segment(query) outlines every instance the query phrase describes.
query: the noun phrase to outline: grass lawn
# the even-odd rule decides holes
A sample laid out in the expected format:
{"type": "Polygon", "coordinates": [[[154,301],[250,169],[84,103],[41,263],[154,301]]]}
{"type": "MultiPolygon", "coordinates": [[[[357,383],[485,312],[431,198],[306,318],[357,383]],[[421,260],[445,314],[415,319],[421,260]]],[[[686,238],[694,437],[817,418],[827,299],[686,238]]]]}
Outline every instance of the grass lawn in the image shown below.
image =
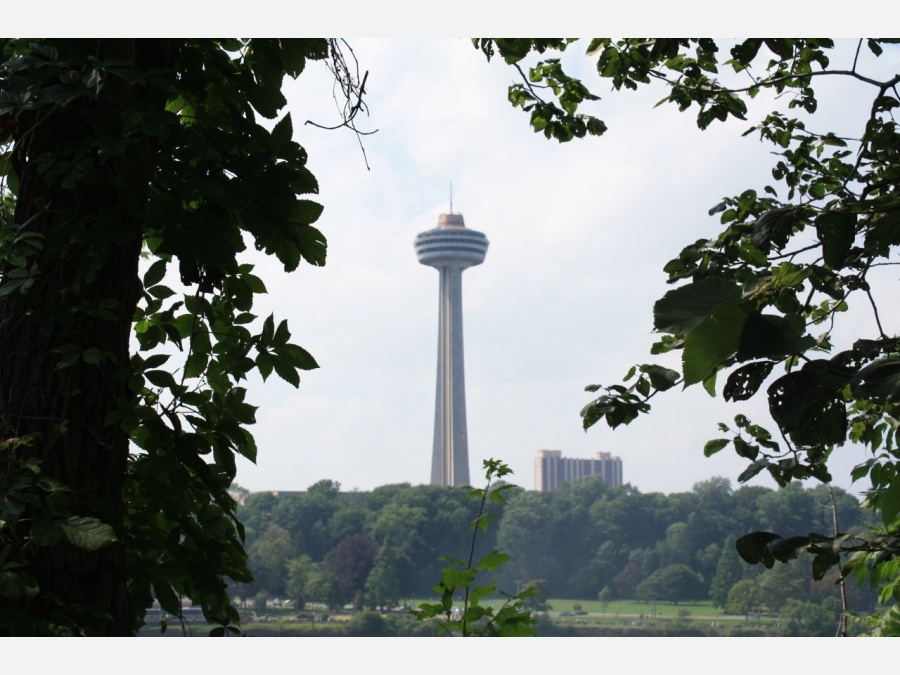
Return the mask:
{"type": "MultiPolygon", "coordinates": [[[[574,612],[576,604],[581,606],[581,610],[592,614],[599,613],[610,615],[620,614],[625,615],[652,615],[654,611],[654,603],[628,600],[611,601],[604,606],[599,600],[592,600],[550,599],[549,603],[551,607],[551,613],[564,612],[574,612]]],[[[724,616],[723,611],[712,606],[710,601],[703,602],[683,602],[676,605],[671,603],[657,602],[655,608],[657,615],[672,616],[678,616],[680,610],[690,611],[690,616],[724,616]]]]}
{"type": "MultiPolygon", "coordinates": [[[[549,599],[550,614],[557,614],[563,612],[575,613],[574,605],[581,605],[581,610],[590,614],[623,615],[652,615],[654,608],[653,603],[630,600],[610,601],[605,607],[597,600],[549,599]]],[[[678,616],[680,610],[686,610],[690,612],[689,616],[706,616],[719,617],[724,616],[724,612],[720,609],[713,607],[710,601],[689,603],[684,602],[677,605],[661,602],[656,602],[656,614],[666,616],[678,616]]],[[[406,601],[410,606],[415,607],[424,602],[435,602],[436,599],[419,598],[406,601]]],[[[502,604],[502,598],[497,598],[490,603],[496,605],[502,604]]]]}
{"type": "MultiPolygon", "coordinates": [[[[725,614],[723,610],[713,606],[710,600],[699,602],[684,602],[676,605],[668,602],[657,602],[654,609],[654,603],[631,600],[618,600],[607,603],[605,607],[599,600],[556,599],[549,599],[550,615],[553,621],[563,624],[616,623],[630,623],[636,619],[668,621],[679,619],[690,621],[701,621],[723,623],[730,625],[747,623],[751,625],[760,623],[760,618],[751,616],[749,622],[746,617],[725,614]],[[575,614],[575,605],[581,605],[581,612],[587,612],[588,616],[575,614]],[[559,616],[560,613],[569,613],[574,616],[559,616]]],[[[417,599],[406,601],[414,608],[423,602],[434,602],[434,599],[417,599]]],[[[762,616],[761,623],[773,622],[773,617],[762,616]]],[[[493,603],[495,607],[502,603],[499,597],[493,603]]]]}

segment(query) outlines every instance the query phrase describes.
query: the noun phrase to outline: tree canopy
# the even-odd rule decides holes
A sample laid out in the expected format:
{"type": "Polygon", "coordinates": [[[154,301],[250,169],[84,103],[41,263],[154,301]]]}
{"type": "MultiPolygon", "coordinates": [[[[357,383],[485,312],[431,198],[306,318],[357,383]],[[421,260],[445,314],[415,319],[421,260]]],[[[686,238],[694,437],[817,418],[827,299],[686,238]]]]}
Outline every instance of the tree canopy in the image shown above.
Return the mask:
{"type": "Polygon", "coordinates": [[[294,140],[290,114],[281,117],[283,78],[299,76],[310,60],[327,60],[346,92],[361,90],[334,42],[323,39],[271,40],[81,39],[73,40],[2,40],[0,70],[0,190],[5,208],[0,230],[0,571],[0,634],[133,634],[154,597],[169,614],[180,615],[182,597],[191,599],[220,631],[233,630],[238,617],[226,593],[226,580],[251,581],[236,505],[228,490],[235,475],[235,454],[254,460],[257,450],[248,427],[256,416],[241,383],[255,370],[265,379],[273,373],[296,386],[300,371],[317,367],[313,356],[291,341],[287,323],[253,314],[254,295],[267,292],[264,282],[238,256],[249,245],[276,257],[287,271],[325,264],[326,242],[314,223],[323,207],[306,197],[319,191],[303,148],[294,140]]]}
{"type": "MultiPolygon", "coordinates": [[[[897,290],[879,269],[896,265],[900,240],[900,160],[895,109],[900,106],[900,74],[886,72],[885,56],[896,55],[895,39],[864,39],[837,47],[831,39],[744,39],[725,44],[712,39],[594,38],[584,46],[599,75],[618,91],[660,84],[666,90],[660,103],[695,112],[699,129],[730,119],[747,120],[750,99],[772,95],[776,108],[761,118],[748,121],[743,133],[773,146],[771,176],[752,177],[747,189],[706,207],[722,224],[718,236],[689,243],[664,267],[672,288],[653,306],[653,328],[660,336],[651,353],[681,352],[679,370],[656,363],[637,364],[621,383],[586,387],[597,396],[581,410],[585,430],[602,420],[614,429],[650,411],[650,399],[661,391],[698,384],[732,402],[764,395],[774,428],[738,416],[702,449],[707,457],[729,446],[749,464],[737,479],[743,482],[766,470],[781,486],[802,478],[830,483],[829,459],[834,449],[847,443],[864,444],[871,457],[852,472],[854,480],[869,479],[866,504],[880,514],[883,527],[850,537],[836,521],[830,529],[786,539],[769,532],[744,537],[737,543],[743,558],[770,566],[807,548],[814,556],[814,572],[819,579],[835,564],[882,588],[883,599],[900,599],[900,580],[894,560],[900,540],[900,337],[895,317],[884,305],[897,290]],[[815,90],[825,78],[856,84],[852,104],[862,110],[861,121],[853,130],[828,129],[815,90]]],[[[474,40],[488,58],[498,55],[517,68],[522,79],[509,87],[509,102],[529,113],[533,130],[562,142],[608,131],[591,106],[600,98],[551,55],[573,47],[570,39],[497,39],[474,40]]]]}
{"type": "MultiPolygon", "coordinates": [[[[804,488],[795,483],[782,490],[747,485],[732,491],[727,480],[718,478],[696,484],[691,492],[669,494],[643,493],[631,486],[610,488],[597,476],[547,492],[512,490],[507,493],[508,504],[492,506],[497,525],[479,534],[475,556],[482,557],[495,548],[511,556],[498,573],[498,588],[510,592],[540,583],[547,597],[593,599],[606,588],[608,600],[638,597],[667,602],[708,597],[724,608],[730,589],[743,578],[753,578],[765,593],[760,596],[768,611],[777,612],[788,598],[817,601],[838,592],[831,578],[814,583],[809,566],[797,561],[767,569],[742,563],[735,547],[735,536],[756,530],[773,530],[783,534],[814,531],[832,518],[827,487],[804,488]],[[654,581],[639,588],[651,576],[654,581]],[[715,511],[716,519],[705,517],[715,511]]],[[[287,521],[278,514],[311,512],[305,507],[317,499],[312,491],[279,495],[256,493],[238,508],[238,517],[245,523],[253,584],[234,585],[232,595],[248,601],[263,591],[268,597],[296,599],[298,611],[310,600],[340,605],[353,600],[374,608],[403,602],[407,598],[428,597],[442,573],[437,551],[459,560],[471,547],[469,527],[478,514],[462,490],[436,486],[391,485],[368,492],[345,492],[335,496],[328,509],[315,513],[315,524],[304,518],[287,521]],[[341,558],[352,571],[348,548],[357,561],[372,561],[367,576],[356,575],[341,596],[341,558]],[[348,513],[354,514],[361,529],[351,534],[341,525],[348,513]],[[322,535],[312,540],[307,534],[314,528],[322,535]]],[[[833,488],[840,520],[849,531],[862,531],[874,515],[841,488],[833,488]]],[[[875,604],[875,593],[858,591],[849,598],[852,611],[867,615],[875,604]]]]}

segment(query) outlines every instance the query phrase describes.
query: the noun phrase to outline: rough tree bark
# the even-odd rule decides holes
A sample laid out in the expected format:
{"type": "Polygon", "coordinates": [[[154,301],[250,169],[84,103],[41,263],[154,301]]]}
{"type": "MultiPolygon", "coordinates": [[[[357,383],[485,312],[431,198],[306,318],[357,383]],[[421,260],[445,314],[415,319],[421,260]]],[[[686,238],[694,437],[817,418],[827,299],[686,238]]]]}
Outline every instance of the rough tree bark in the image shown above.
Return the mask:
{"type": "MultiPolygon", "coordinates": [[[[157,71],[154,84],[131,84],[127,78],[106,78],[93,97],[83,95],[62,108],[37,111],[32,119],[19,118],[14,132],[15,150],[13,159],[20,183],[14,222],[26,223],[43,237],[43,248],[33,259],[36,281],[26,293],[13,292],[0,298],[0,430],[5,437],[33,436],[34,441],[19,452],[40,459],[41,474],[60,482],[71,490],[68,508],[71,514],[98,518],[122,534],[124,510],[121,495],[128,457],[128,436],[115,425],[105,425],[106,416],[127,396],[132,318],[141,288],[137,270],[143,235],[143,213],[154,168],[155,145],[149,135],[126,132],[123,121],[128,110],[162,109],[168,95],[163,83],[178,45],[172,40],[116,40],[64,41],[56,44],[62,61],[88,55],[134,65],[135,72],[157,71]],[[120,155],[106,160],[91,138],[121,138],[124,148],[120,155]],[[80,353],[75,363],[60,368],[62,354],[80,353]],[[65,161],[82,162],[81,169],[62,170],[65,161]]],[[[130,634],[123,545],[118,543],[94,551],[80,550],[64,540],[38,550],[31,571],[42,591],[28,613],[50,615],[68,606],[76,621],[105,636],[130,634]]]]}

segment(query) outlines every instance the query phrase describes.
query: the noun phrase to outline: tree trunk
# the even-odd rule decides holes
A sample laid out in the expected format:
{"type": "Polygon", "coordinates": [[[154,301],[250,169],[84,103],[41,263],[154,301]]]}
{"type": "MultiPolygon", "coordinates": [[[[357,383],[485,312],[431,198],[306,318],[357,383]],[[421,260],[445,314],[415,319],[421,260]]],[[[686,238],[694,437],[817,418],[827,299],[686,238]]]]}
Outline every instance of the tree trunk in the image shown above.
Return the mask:
{"type": "MultiPolygon", "coordinates": [[[[128,78],[106,75],[93,95],[82,93],[73,103],[16,119],[14,165],[20,181],[14,221],[43,236],[43,249],[32,258],[35,282],[26,292],[16,292],[0,297],[0,430],[4,437],[34,436],[19,456],[39,459],[41,473],[71,489],[71,500],[60,513],[47,512],[49,501],[28,514],[35,519],[64,515],[95,517],[112,526],[121,541],[124,528],[123,484],[127,469],[129,438],[117,425],[105,425],[107,415],[129,401],[129,345],[133,313],[141,290],[137,269],[143,234],[143,215],[154,166],[155,145],[147,135],[124,133],[123,116],[127,110],[163,109],[167,93],[160,88],[133,84],[128,78]],[[106,150],[102,144],[122,141],[118,155],[106,150]]],[[[64,612],[60,623],[81,626],[90,634],[126,635],[132,632],[128,603],[124,548],[120,542],[97,550],[84,550],[64,541],[37,548],[28,571],[37,581],[42,592],[26,605],[26,612],[44,623],[64,612]]],[[[171,41],[113,40],[56,42],[60,61],[87,73],[86,56],[134,63],[136,72],[170,67],[176,46],[171,41]]]]}

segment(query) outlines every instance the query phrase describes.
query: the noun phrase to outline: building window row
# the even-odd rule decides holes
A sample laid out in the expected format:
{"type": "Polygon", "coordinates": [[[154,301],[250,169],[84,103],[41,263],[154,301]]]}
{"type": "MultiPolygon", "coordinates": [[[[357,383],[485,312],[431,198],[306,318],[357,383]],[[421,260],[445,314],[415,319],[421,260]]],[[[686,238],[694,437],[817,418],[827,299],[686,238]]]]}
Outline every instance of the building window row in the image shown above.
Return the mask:
{"type": "Polygon", "coordinates": [[[483,255],[486,250],[472,247],[458,246],[424,246],[417,249],[417,253],[419,256],[437,252],[454,251],[474,253],[481,255],[483,255]]]}
{"type": "Polygon", "coordinates": [[[570,482],[590,476],[601,476],[609,487],[617,487],[623,485],[622,460],[618,457],[613,457],[609,452],[596,452],[594,459],[564,458],[559,450],[540,450],[535,461],[535,489],[539,491],[546,491],[556,489],[562,482],[570,482]]]}
{"type": "Polygon", "coordinates": [[[421,237],[417,238],[416,245],[420,245],[423,243],[469,243],[483,245],[486,247],[488,243],[485,237],[467,236],[456,236],[452,237],[440,236],[434,236],[432,237],[421,237]]]}

